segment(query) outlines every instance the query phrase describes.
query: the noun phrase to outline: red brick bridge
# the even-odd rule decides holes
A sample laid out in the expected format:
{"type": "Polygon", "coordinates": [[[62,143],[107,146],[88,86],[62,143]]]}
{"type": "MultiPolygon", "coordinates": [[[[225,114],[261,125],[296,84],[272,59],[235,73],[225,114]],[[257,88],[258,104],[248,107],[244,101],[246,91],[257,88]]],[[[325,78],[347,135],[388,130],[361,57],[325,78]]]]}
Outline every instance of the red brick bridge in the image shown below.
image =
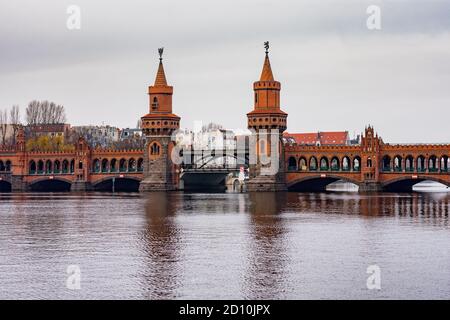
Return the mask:
{"type": "Polygon", "coordinates": [[[109,191],[132,190],[137,191],[143,175],[143,149],[126,150],[92,149],[83,139],[79,139],[73,152],[27,152],[24,147],[25,143],[23,136],[15,146],[0,149],[0,191],[55,191],[68,190],[77,191],[94,190],[109,191]]]}
{"type": "MultiPolygon", "coordinates": [[[[260,79],[253,84],[254,96],[254,108],[247,114],[248,128],[255,133],[256,139],[245,148],[255,154],[256,163],[245,163],[249,170],[249,179],[246,184],[249,191],[275,191],[288,190],[309,191],[324,190],[328,184],[338,180],[348,181],[358,185],[361,191],[391,190],[396,191],[410,191],[413,185],[424,180],[436,181],[450,187],[450,144],[390,144],[383,141],[370,125],[365,131],[359,144],[323,145],[292,144],[282,139],[283,133],[287,128],[287,113],[281,110],[280,97],[281,83],[274,79],[268,53],[268,43],[266,43],[266,53],[260,79]],[[276,173],[265,175],[263,156],[271,156],[276,150],[281,156],[276,164],[276,173]],[[276,131],[276,135],[265,136],[263,131],[276,131]]],[[[149,113],[142,117],[142,129],[146,139],[145,149],[127,150],[115,150],[93,149],[81,138],[76,145],[73,152],[26,152],[23,130],[19,131],[16,146],[0,149],[0,190],[117,190],[166,191],[179,189],[183,178],[180,165],[172,163],[171,154],[175,145],[172,135],[179,127],[181,117],[173,113],[172,106],[173,87],[168,85],[162,62],[162,49],[160,49],[160,60],[154,85],[149,87],[149,113]]],[[[250,159],[248,152],[243,158],[250,159]]],[[[217,180],[217,175],[210,174],[213,178],[217,180]]],[[[191,179],[195,182],[203,179],[191,179]]]]}
{"type": "Polygon", "coordinates": [[[411,191],[413,185],[425,180],[435,181],[450,187],[450,144],[392,144],[384,143],[382,139],[376,135],[372,127],[367,127],[360,145],[346,145],[312,146],[289,144],[285,145],[285,157],[286,185],[289,190],[308,191],[325,190],[327,185],[338,180],[342,180],[356,184],[362,190],[411,191]]]}

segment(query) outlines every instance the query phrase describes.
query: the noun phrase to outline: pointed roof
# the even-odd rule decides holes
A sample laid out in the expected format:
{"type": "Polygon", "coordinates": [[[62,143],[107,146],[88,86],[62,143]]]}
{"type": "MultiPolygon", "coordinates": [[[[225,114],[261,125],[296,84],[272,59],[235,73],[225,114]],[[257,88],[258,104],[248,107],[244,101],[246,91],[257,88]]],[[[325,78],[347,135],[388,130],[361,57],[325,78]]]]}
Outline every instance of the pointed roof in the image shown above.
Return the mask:
{"type": "Polygon", "coordinates": [[[167,86],[167,82],[164,70],[163,64],[161,58],[159,64],[159,65],[155,80],[154,86],[167,86]]]}
{"type": "Polygon", "coordinates": [[[273,73],[272,72],[269,57],[267,51],[266,54],[262,71],[260,79],[260,81],[274,81],[273,73]]]}

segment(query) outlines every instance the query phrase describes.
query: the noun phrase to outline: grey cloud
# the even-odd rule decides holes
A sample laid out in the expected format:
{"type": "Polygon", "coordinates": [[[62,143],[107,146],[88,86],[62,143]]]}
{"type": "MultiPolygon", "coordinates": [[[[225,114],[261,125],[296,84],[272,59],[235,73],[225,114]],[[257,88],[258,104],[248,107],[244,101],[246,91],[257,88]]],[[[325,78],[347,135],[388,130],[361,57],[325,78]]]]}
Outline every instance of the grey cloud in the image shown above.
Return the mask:
{"type": "Polygon", "coordinates": [[[6,107],[18,102],[22,107],[32,99],[52,99],[67,106],[71,122],[79,124],[104,122],[122,126],[134,126],[139,116],[147,111],[146,86],[153,81],[157,62],[156,47],[165,46],[165,66],[168,79],[175,87],[174,110],[182,116],[183,125],[191,126],[194,120],[214,120],[233,128],[245,126],[245,115],[252,107],[252,82],[258,78],[262,62],[262,41],[271,40],[271,57],[275,75],[282,83],[282,102],[289,115],[289,131],[346,130],[358,132],[369,122],[373,123],[386,140],[409,141],[450,141],[449,133],[435,129],[444,126],[449,115],[450,51],[450,3],[446,1],[391,0],[387,1],[330,0],[250,1],[136,1],[75,1],[82,9],[82,30],[69,32],[66,28],[66,7],[74,1],[1,1],[0,21],[0,107],[6,107]],[[365,27],[366,9],[369,4],[379,4],[382,10],[382,31],[370,31],[365,27]]]}

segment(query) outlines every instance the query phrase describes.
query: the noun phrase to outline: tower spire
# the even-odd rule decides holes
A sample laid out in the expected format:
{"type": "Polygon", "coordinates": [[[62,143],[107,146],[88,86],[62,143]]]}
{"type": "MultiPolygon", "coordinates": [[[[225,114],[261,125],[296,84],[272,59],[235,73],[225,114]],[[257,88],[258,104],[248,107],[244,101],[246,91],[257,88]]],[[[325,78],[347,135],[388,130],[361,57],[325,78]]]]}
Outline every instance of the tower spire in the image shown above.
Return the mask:
{"type": "Polygon", "coordinates": [[[163,47],[158,49],[159,57],[159,64],[158,69],[155,80],[154,86],[167,86],[167,82],[163,65],[162,61],[162,57],[164,49],[163,47]]]}
{"type": "Polygon", "coordinates": [[[141,117],[142,131],[145,136],[145,142],[143,179],[140,183],[140,191],[165,191],[175,189],[177,184],[176,169],[176,164],[172,162],[171,157],[172,151],[175,146],[172,136],[173,132],[179,129],[180,117],[173,113],[172,108],[172,103],[173,87],[168,85],[166,79],[162,60],[163,48],[158,48],[159,64],[154,85],[148,87],[149,101],[149,113],[141,117]]]}
{"type": "Polygon", "coordinates": [[[281,86],[280,82],[274,80],[268,54],[269,48],[269,41],[264,42],[265,56],[263,68],[259,81],[254,82],[253,86],[254,92],[254,110],[247,114],[248,118],[248,124],[249,128],[259,129],[260,128],[279,128],[282,133],[286,128],[286,124],[287,114],[280,109],[280,94],[281,86]]]}
{"type": "Polygon", "coordinates": [[[260,78],[260,81],[274,81],[274,77],[272,72],[270,62],[268,52],[269,54],[269,43],[267,40],[265,43],[264,41],[265,53],[265,58],[262,71],[260,78]]]}
{"type": "Polygon", "coordinates": [[[280,105],[280,94],[281,86],[280,82],[274,80],[268,53],[269,49],[269,41],[264,42],[265,54],[265,58],[260,80],[253,83],[254,97],[254,107],[252,111],[247,113],[248,123],[248,128],[253,132],[252,136],[256,138],[252,147],[255,153],[255,161],[249,165],[250,175],[248,186],[248,191],[282,191],[286,189],[284,169],[285,165],[284,158],[284,145],[282,139],[282,135],[287,126],[287,118],[288,114],[281,110],[280,105]],[[268,164],[266,160],[271,159],[268,164]]]}

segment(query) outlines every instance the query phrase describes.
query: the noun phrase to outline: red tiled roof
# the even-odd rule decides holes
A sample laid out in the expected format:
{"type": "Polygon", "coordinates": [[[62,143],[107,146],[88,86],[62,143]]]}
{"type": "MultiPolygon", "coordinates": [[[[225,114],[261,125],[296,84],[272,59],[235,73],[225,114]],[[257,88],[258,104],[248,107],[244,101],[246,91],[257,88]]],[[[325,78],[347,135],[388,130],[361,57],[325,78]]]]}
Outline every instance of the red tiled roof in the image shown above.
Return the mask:
{"type": "Polygon", "coordinates": [[[339,132],[328,132],[306,133],[289,133],[285,132],[283,136],[293,138],[297,144],[301,144],[314,145],[318,143],[322,145],[339,145],[346,144],[348,139],[348,131],[341,131],[339,132]]]}
{"type": "Polygon", "coordinates": [[[284,136],[293,138],[297,144],[316,144],[319,139],[318,134],[316,133],[284,133],[284,136]]]}
{"type": "Polygon", "coordinates": [[[348,134],[347,130],[342,132],[319,132],[321,144],[328,145],[333,144],[337,144],[341,145],[346,143],[348,139],[348,134]]]}
{"type": "Polygon", "coordinates": [[[169,118],[180,119],[180,117],[172,113],[150,113],[145,115],[141,118],[149,118],[154,119],[169,118]]]}
{"type": "Polygon", "coordinates": [[[261,109],[253,110],[250,112],[246,114],[249,115],[254,115],[252,114],[264,115],[266,114],[270,116],[270,115],[275,114],[283,114],[287,115],[287,113],[281,110],[274,108],[269,108],[265,109],[261,109]],[[274,109],[276,110],[273,110],[274,109]]]}
{"type": "Polygon", "coordinates": [[[157,74],[155,80],[154,86],[167,86],[167,82],[166,78],[162,61],[160,61],[158,68],[157,74]]]}
{"type": "Polygon", "coordinates": [[[274,81],[274,77],[271,69],[270,62],[268,55],[266,54],[262,71],[260,78],[260,81],[274,81]]]}

